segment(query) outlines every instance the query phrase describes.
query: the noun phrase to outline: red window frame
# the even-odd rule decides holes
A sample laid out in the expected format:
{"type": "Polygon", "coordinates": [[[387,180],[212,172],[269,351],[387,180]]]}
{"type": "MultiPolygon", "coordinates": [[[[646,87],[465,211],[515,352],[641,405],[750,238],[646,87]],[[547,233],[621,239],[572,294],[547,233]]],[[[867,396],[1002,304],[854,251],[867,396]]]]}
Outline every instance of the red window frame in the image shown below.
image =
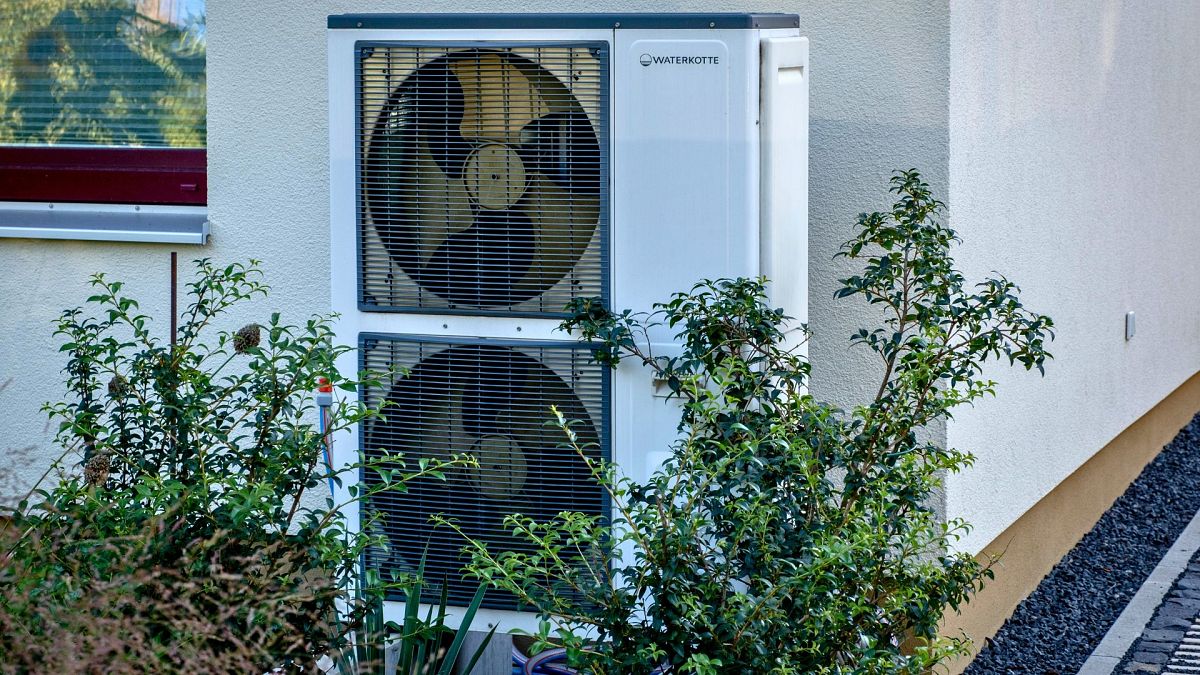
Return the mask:
{"type": "Polygon", "coordinates": [[[0,201],[76,202],[204,206],[207,202],[207,172],[206,149],[101,147],[0,146],[0,201]]]}

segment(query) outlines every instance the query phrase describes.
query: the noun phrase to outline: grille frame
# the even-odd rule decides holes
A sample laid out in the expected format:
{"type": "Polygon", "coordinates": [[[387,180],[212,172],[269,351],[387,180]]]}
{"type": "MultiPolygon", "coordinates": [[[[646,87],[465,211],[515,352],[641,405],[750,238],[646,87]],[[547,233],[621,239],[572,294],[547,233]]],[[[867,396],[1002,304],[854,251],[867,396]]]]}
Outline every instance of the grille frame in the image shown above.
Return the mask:
{"type": "MultiPolygon", "coordinates": [[[[540,365],[559,379],[579,401],[596,436],[594,458],[612,463],[612,369],[595,361],[592,355],[598,345],[594,343],[535,339],[514,339],[363,332],[359,334],[357,360],[360,371],[377,368],[380,359],[390,367],[401,366],[411,369],[409,374],[386,379],[374,393],[362,384],[358,389],[359,401],[369,405],[386,398],[420,365],[454,348],[510,349],[540,365]],[[595,393],[588,398],[562,374],[563,363],[544,358],[548,354],[559,356],[596,380],[591,386],[595,393]],[[381,343],[391,343],[391,348],[384,347],[385,357],[371,358],[381,343]],[[408,348],[407,360],[396,359],[396,351],[408,348]]],[[[537,486],[530,496],[517,495],[512,501],[496,503],[492,511],[498,520],[513,513],[521,513],[541,522],[534,514],[556,513],[565,509],[596,514],[607,528],[611,522],[611,500],[606,490],[591,481],[590,475],[580,474],[578,479],[594,491],[594,509],[580,508],[588,499],[579,497],[577,490],[562,491],[563,486],[570,487],[569,481],[550,493],[537,494],[537,486]],[[544,505],[549,500],[553,508],[544,505]]],[[[445,575],[450,606],[466,606],[478,585],[474,579],[462,577],[461,567],[454,568],[453,561],[441,565],[432,558],[426,562],[426,588],[433,597],[442,592],[441,575],[445,575]]],[[[373,499],[360,512],[358,527],[363,529],[374,511],[378,511],[385,534],[412,531],[402,529],[405,525],[414,526],[415,517],[403,516],[398,525],[389,529],[387,505],[377,505],[373,499]]],[[[423,530],[411,540],[427,548],[436,539],[452,542],[456,550],[466,544],[458,534],[447,530],[435,531],[426,523],[423,530]]],[[[529,609],[509,594],[491,588],[481,607],[498,610],[525,611],[529,609]]],[[[404,571],[403,567],[389,563],[415,553],[415,547],[400,543],[388,554],[384,565],[369,565],[384,574],[391,570],[404,571]]],[[[357,425],[358,452],[362,458],[369,457],[368,441],[372,434],[369,420],[357,425]]],[[[421,499],[420,488],[411,488],[406,494],[396,495],[390,500],[394,509],[402,507],[404,500],[421,499]]],[[[430,455],[390,446],[388,452],[403,452],[410,461],[430,455]]],[[[361,468],[356,477],[363,486],[377,480],[361,468]]],[[[460,499],[464,502],[486,503],[487,496],[473,494],[460,499]]],[[[397,591],[388,593],[387,600],[404,601],[404,595],[397,591]]],[[[560,445],[555,442],[539,445],[538,452],[560,445]]],[[[478,515],[478,522],[485,522],[490,515],[478,515]]],[[[497,540],[484,538],[491,545],[497,545],[497,540]]],[[[547,427],[546,433],[554,435],[557,431],[547,427]]],[[[493,548],[494,553],[513,549],[493,548]]],[[[425,510],[417,506],[418,515],[425,510]]]]}
{"type": "MultiPolygon", "coordinates": [[[[578,103],[592,121],[598,146],[598,213],[595,224],[596,254],[596,283],[580,292],[572,292],[564,300],[582,297],[599,297],[607,306],[611,299],[611,230],[612,200],[611,170],[613,149],[612,126],[612,44],[606,40],[441,40],[424,39],[404,40],[369,39],[354,42],[354,187],[356,294],[357,310],[366,313],[383,313],[558,319],[569,317],[563,301],[556,309],[529,309],[522,305],[538,304],[573,275],[589,256],[593,245],[589,242],[566,274],[531,298],[499,307],[476,307],[421,303],[393,304],[369,300],[366,240],[374,225],[368,223],[366,188],[366,153],[364,147],[370,134],[364,127],[364,65],[377,49],[408,49],[441,51],[448,55],[458,50],[502,51],[526,58],[526,54],[541,49],[585,49],[591,52],[598,64],[596,71],[596,101],[594,109],[578,103]]],[[[434,295],[392,261],[384,264],[400,281],[389,284],[392,289],[403,284],[419,297],[434,295]]],[[[437,58],[426,60],[411,70],[392,90],[398,90],[408,78],[437,58]]],[[[557,73],[547,67],[548,72],[569,92],[574,92],[557,73]]],[[[541,60],[529,59],[534,65],[542,65],[541,60]]],[[[386,113],[386,103],[377,114],[386,113]]]]}

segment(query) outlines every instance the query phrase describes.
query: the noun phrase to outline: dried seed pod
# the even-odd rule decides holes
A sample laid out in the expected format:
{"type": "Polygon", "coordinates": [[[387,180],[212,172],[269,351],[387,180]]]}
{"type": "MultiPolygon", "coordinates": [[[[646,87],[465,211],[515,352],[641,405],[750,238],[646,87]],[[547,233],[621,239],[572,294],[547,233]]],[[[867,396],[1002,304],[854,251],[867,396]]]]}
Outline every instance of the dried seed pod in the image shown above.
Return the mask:
{"type": "Polygon", "coordinates": [[[89,485],[96,486],[101,486],[106,482],[111,470],[111,461],[108,453],[100,453],[94,455],[86,461],[84,468],[84,476],[85,480],[89,485]]]}
{"type": "Polygon", "coordinates": [[[249,350],[258,346],[261,339],[261,330],[259,324],[247,324],[236,332],[233,337],[233,345],[235,353],[244,354],[249,350]]]}
{"type": "Polygon", "coordinates": [[[107,387],[108,395],[115,399],[124,398],[129,392],[131,388],[128,380],[118,373],[109,380],[107,387]]]}

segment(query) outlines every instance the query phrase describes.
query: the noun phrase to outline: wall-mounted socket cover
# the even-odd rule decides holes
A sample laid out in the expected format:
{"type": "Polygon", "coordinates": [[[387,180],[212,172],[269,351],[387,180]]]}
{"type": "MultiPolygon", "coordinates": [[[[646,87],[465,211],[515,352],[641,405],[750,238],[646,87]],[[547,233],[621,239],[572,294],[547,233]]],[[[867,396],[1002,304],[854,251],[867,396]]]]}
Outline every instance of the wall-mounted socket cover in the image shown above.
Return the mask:
{"type": "Polygon", "coordinates": [[[1125,340],[1128,341],[1134,337],[1136,330],[1135,312],[1131,311],[1125,315],[1125,340]]]}

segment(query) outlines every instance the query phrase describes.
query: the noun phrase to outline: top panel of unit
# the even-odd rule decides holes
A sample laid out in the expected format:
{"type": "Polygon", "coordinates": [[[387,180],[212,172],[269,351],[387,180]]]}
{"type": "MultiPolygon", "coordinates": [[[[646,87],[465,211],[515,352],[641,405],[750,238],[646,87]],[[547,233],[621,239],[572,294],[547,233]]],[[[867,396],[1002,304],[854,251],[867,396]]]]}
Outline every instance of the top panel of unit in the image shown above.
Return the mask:
{"type": "Polygon", "coordinates": [[[594,29],[602,28],[623,29],[766,29],[799,27],[799,17],[795,14],[773,13],[484,13],[382,13],[378,14],[352,14],[332,15],[328,17],[328,28],[333,29],[594,29]]]}

